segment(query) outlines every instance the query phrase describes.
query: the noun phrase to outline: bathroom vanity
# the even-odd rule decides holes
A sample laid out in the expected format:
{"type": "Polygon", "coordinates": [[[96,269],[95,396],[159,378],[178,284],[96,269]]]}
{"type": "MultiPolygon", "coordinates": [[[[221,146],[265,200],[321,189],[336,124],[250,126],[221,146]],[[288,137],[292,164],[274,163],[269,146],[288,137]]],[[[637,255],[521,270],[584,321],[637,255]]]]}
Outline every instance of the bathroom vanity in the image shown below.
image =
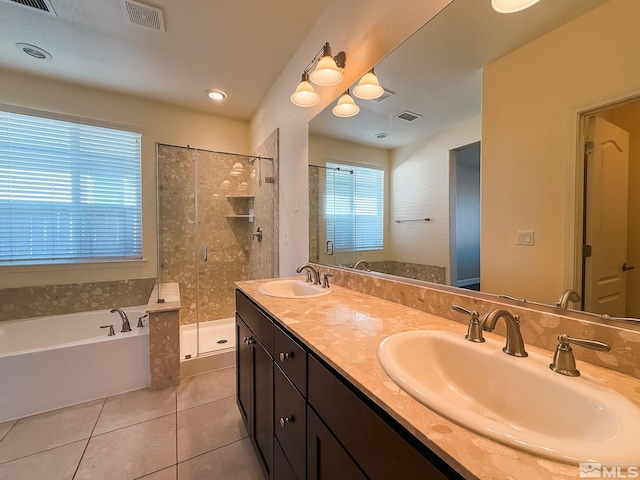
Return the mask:
{"type": "MultiPolygon", "coordinates": [[[[402,391],[381,368],[376,354],[380,342],[395,333],[426,328],[440,330],[464,337],[467,326],[434,315],[335,285],[330,295],[308,299],[279,298],[262,294],[257,288],[270,280],[237,282],[236,301],[237,367],[237,403],[267,479],[305,479],[516,478],[577,478],[578,466],[553,461],[492,441],[438,415],[402,391]]],[[[581,362],[582,373],[622,394],[640,406],[640,381],[625,375],[581,362]]],[[[528,349],[544,353],[551,360],[552,353],[527,345],[528,349]]],[[[492,372],[477,372],[488,376],[492,372]]]]}

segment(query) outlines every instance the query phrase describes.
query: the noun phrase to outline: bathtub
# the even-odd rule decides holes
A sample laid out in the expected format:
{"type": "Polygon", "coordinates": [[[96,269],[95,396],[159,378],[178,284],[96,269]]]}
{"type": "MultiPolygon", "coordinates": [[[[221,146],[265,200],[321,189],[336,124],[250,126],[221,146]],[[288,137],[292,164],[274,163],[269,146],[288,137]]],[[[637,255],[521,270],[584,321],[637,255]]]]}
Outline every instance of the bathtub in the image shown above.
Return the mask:
{"type": "Polygon", "coordinates": [[[0,322],[0,422],[5,421],[150,386],[148,325],[146,319],[142,328],[135,327],[139,317],[145,314],[145,306],[123,308],[130,321],[132,332],[120,333],[121,321],[118,314],[105,310],[11,321],[0,322]],[[114,325],[116,336],[107,336],[108,329],[101,329],[100,325],[114,325]]]}

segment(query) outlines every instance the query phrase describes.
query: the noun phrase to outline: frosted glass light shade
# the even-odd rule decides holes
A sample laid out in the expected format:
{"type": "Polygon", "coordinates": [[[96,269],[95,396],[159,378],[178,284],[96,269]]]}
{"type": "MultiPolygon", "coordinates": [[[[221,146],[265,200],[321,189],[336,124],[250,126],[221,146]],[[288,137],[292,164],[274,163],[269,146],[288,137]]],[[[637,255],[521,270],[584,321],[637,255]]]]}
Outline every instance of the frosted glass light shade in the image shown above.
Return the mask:
{"type": "Polygon", "coordinates": [[[356,115],[360,109],[353,99],[347,91],[341,96],[336,105],[332,110],[333,114],[339,117],[350,117],[356,115]]]}
{"type": "Polygon", "coordinates": [[[307,80],[303,79],[299,84],[294,93],[290,97],[291,102],[298,106],[305,107],[310,107],[316,105],[320,99],[318,94],[314,91],[313,87],[307,80]]]}
{"type": "Polygon", "coordinates": [[[353,94],[357,97],[363,99],[374,99],[380,97],[384,93],[384,89],[380,85],[379,81],[377,77],[373,71],[370,71],[363,76],[356,87],[355,86],[353,90],[353,94]]]}
{"type": "Polygon", "coordinates": [[[494,10],[500,13],[514,13],[525,9],[530,7],[540,0],[491,0],[491,4],[494,10]]]}
{"type": "Polygon", "coordinates": [[[321,86],[326,86],[335,85],[342,81],[343,75],[343,69],[339,67],[333,57],[329,55],[325,55],[320,60],[314,70],[309,73],[309,76],[312,82],[321,86]]]}

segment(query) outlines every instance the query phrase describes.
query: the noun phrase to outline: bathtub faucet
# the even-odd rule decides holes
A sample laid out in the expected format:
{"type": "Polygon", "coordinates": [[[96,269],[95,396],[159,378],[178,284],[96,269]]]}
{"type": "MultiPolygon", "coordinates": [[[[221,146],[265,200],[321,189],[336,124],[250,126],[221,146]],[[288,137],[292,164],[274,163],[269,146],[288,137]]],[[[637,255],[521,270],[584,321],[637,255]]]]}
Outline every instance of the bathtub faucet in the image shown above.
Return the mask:
{"type": "Polygon", "coordinates": [[[122,328],[121,332],[130,332],[131,330],[129,320],[126,314],[122,309],[116,307],[111,310],[111,314],[116,312],[120,315],[122,322],[122,328]]]}

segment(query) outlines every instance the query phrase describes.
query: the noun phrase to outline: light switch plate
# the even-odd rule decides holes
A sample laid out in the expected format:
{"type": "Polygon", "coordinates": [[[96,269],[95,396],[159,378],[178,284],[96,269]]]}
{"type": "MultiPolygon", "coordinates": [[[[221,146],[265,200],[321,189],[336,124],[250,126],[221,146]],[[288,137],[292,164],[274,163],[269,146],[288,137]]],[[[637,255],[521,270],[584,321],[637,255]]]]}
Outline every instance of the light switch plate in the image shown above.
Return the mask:
{"type": "Polygon", "coordinates": [[[534,230],[517,230],[517,245],[532,246],[534,245],[534,240],[535,234],[534,230]]]}

